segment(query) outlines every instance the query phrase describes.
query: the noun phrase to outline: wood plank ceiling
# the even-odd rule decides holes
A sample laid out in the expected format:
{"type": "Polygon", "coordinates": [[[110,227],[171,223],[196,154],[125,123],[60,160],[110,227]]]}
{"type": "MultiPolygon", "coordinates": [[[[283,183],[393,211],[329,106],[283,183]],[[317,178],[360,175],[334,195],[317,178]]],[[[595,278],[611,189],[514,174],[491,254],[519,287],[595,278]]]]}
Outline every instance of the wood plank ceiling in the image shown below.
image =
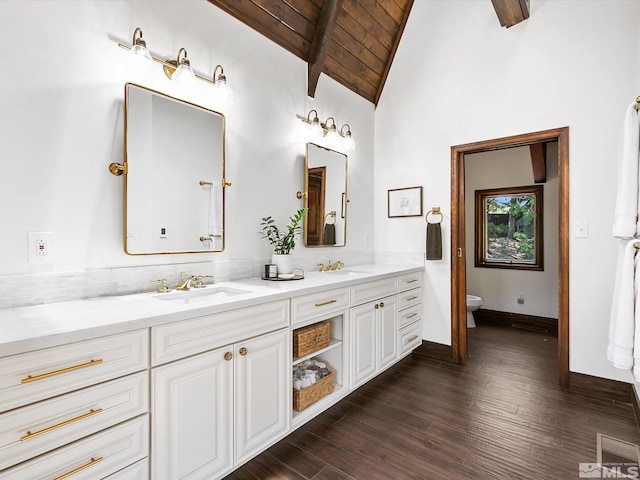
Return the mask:
{"type": "MultiPolygon", "coordinates": [[[[414,0],[207,0],[212,4],[220,8],[308,63],[308,95],[314,97],[320,73],[325,74],[376,105],[380,97],[414,0]]],[[[529,17],[529,0],[491,0],[501,25],[509,27],[529,17]]]]}
{"type": "Polygon", "coordinates": [[[323,73],[376,105],[380,97],[411,8],[414,0],[207,0],[212,4],[222,9],[308,63],[308,96],[314,96],[319,75],[323,73]]]}

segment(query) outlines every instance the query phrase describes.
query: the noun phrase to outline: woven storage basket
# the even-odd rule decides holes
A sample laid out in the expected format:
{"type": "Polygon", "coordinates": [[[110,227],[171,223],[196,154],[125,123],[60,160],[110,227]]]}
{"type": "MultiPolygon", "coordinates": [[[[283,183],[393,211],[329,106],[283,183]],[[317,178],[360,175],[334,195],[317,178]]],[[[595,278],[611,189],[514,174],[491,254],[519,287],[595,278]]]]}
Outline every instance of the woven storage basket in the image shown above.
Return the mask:
{"type": "Polygon", "coordinates": [[[330,341],[330,326],[329,322],[320,322],[309,326],[294,330],[293,333],[293,353],[294,357],[302,357],[328,346],[330,341]]]}
{"type": "Polygon", "coordinates": [[[293,389],[293,406],[294,410],[299,412],[302,411],[325,396],[333,392],[334,388],[334,374],[332,371],[330,374],[308,387],[300,390],[293,389]]]}

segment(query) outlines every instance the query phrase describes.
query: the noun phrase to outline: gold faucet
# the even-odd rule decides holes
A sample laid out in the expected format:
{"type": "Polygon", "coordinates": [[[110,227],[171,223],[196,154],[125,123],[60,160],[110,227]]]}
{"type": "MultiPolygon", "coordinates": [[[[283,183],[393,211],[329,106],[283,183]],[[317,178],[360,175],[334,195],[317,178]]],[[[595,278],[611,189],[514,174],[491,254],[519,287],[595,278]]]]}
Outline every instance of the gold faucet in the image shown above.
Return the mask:
{"type": "Polygon", "coordinates": [[[332,265],[330,261],[329,262],[328,268],[331,270],[338,270],[342,268],[342,266],[344,266],[343,262],[339,261],[337,261],[333,264],[332,265]]]}
{"type": "Polygon", "coordinates": [[[333,264],[330,259],[327,264],[326,266],[322,263],[317,264],[318,267],[320,272],[324,272],[337,270],[341,269],[342,266],[344,266],[343,262],[339,261],[334,262],[333,264]]]}
{"type": "Polygon", "coordinates": [[[186,291],[190,290],[191,286],[195,286],[193,283],[197,281],[197,277],[193,275],[190,275],[185,277],[185,272],[181,272],[180,277],[180,282],[179,280],[177,287],[176,285],[176,290],[182,291],[186,291]]]}

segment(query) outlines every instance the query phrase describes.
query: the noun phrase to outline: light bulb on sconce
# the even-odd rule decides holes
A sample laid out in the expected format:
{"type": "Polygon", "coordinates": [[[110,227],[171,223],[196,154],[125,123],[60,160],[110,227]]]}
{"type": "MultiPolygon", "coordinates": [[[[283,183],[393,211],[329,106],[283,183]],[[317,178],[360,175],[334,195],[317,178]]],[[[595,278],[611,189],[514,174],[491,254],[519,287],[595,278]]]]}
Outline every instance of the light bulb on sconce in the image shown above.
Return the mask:
{"type": "Polygon", "coordinates": [[[147,48],[145,40],[142,38],[143,36],[141,29],[137,26],[133,33],[132,46],[130,52],[132,56],[146,60],[153,61],[153,59],[148,49],[147,48]]]}
{"type": "Polygon", "coordinates": [[[337,131],[337,127],[336,126],[334,117],[328,117],[325,123],[325,128],[327,132],[325,136],[327,143],[331,146],[335,148],[339,146],[341,138],[337,131]],[[330,119],[332,123],[329,124],[330,119]]]}
{"type": "Polygon", "coordinates": [[[306,123],[308,124],[311,136],[315,140],[319,140],[323,138],[324,134],[323,128],[317,115],[318,115],[316,110],[311,110],[308,114],[306,123]],[[313,119],[311,119],[312,112],[314,115],[313,119]]]}
{"type": "Polygon", "coordinates": [[[232,106],[234,102],[234,98],[232,89],[228,86],[225,74],[222,65],[217,65],[214,69],[213,73],[214,93],[215,101],[223,106],[232,106]],[[215,75],[219,68],[220,73],[217,76],[215,75]]]}
{"type": "Polygon", "coordinates": [[[168,73],[169,67],[164,66],[165,73],[175,84],[186,85],[192,82],[195,78],[195,73],[191,67],[189,59],[187,57],[187,52],[185,48],[181,48],[178,53],[176,60],[173,60],[166,62],[172,65],[175,63],[176,67],[172,72],[168,73]],[[181,56],[184,52],[184,55],[181,59],[181,56]]]}
{"type": "Polygon", "coordinates": [[[348,124],[344,124],[340,130],[340,136],[342,137],[342,141],[343,147],[345,151],[355,151],[355,142],[352,137],[352,134],[350,130],[350,126],[348,124]],[[344,132],[345,127],[347,127],[347,131],[344,132]]]}

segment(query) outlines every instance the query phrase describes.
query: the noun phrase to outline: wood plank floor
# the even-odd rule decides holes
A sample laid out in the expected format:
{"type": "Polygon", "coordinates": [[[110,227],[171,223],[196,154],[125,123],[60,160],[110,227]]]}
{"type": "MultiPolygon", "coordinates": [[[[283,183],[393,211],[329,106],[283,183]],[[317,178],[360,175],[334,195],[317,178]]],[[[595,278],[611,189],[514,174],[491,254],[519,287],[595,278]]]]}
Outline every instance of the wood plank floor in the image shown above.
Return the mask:
{"type": "Polygon", "coordinates": [[[640,445],[640,437],[631,404],[590,397],[561,389],[557,381],[557,338],[543,334],[491,325],[480,325],[469,332],[469,362],[463,366],[411,355],[278,443],[227,477],[228,480],[297,480],[360,479],[364,480],[433,479],[577,479],[579,462],[596,462],[596,436],[598,432],[640,445]]]}

